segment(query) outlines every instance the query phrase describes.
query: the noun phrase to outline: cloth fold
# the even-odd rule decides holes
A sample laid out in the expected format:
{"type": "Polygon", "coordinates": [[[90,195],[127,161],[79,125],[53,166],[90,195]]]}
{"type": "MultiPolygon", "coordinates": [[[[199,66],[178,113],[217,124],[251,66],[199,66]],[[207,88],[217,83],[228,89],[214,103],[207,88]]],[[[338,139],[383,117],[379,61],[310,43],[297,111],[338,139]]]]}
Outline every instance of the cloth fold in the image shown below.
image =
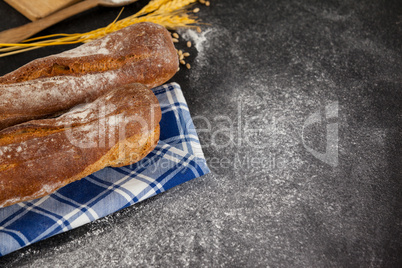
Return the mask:
{"type": "Polygon", "coordinates": [[[152,89],[159,100],[162,112],[160,140],[154,150],[142,160],[132,165],[118,168],[106,168],[90,175],[83,179],[69,184],[50,195],[32,201],[20,203],[0,209],[0,256],[4,255],[41,240],[78,227],[110,214],[160,193],[180,184],[203,175],[209,172],[194,125],[192,121],[186,101],[179,85],[175,83],[171,83],[152,89]]]}

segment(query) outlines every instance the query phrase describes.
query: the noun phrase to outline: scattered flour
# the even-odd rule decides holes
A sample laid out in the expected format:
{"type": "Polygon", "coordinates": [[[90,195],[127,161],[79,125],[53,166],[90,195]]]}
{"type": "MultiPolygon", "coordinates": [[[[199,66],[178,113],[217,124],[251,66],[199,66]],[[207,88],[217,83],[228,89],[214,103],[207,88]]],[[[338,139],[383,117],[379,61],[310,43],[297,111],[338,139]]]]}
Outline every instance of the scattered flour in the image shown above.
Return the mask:
{"type": "Polygon", "coordinates": [[[197,84],[200,79],[201,72],[204,67],[208,61],[207,56],[211,53],[208,53],[209,49],[214,47],[212,45],[213,39],[217,37],[215,36],[221,34],[217,28],[209,28],[204,30],[200,33],[199,33],[191,29],[182,29],[178,31],[180,35],[184,40],[192,42],[193,46],[197,51],[198,53],[195,59],[196,64],[193,65],[194,71],[192,77],[192,81],[197,84]]]}
{"type": "Polygon", "coordinates": [[[208,43],[205,47],[205,44],[204,44],[207,40],[207,36],[208,34],[213,32],[213,28],[209,28],[201,33],[197,33],[197,32],[191,29],[187,29],[179,31],[179,33],[184,39],[192,41],[195,48],[197,49],[198,53],[198,57],[202,57],[203,56],[204,48],[208,46],[208,43]]]}

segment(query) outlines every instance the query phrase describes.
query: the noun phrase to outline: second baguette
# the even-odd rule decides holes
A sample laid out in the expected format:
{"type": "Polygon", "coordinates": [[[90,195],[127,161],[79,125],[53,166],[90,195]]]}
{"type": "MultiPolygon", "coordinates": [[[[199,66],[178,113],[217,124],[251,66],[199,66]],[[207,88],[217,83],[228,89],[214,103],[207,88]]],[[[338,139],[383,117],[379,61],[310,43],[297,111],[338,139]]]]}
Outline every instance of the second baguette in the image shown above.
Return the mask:
{"type": "Polygon", "coordinates": [[[107,166],[122,166],[137,162],[153,150],[159,139],[159,122],[161,118],[161,112],[159,103],[152,91],[139,84],[134,84],[115,89],[100,97],[96,101],[75,107],[68,112],[56,118],[35,120],[10,127],[0,132],[0,208],[23,201],[35,199],[51,193],[63,186],[86,176],[107,166]]]}

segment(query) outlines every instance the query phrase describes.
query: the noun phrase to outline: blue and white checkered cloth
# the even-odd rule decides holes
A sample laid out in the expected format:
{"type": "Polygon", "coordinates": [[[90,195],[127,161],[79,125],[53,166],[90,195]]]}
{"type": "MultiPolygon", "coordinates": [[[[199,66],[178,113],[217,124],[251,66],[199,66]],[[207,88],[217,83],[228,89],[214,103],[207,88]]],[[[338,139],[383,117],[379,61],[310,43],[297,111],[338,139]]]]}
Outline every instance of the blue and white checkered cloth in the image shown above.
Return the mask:
{"type": "Polygon", "coordinates": [[[187,181],[203,175],[209,172],[196,131],[190,116],[189,110],[179,85],[172,83],[152,89],[160,102],[162,113],[160,141],[154,150],[140,162],[129,166],[118,168],[105,168],[81,180],[72,183],[45,197],[28,202],[24,202],[0,209],[0,256],[4,255],[41,240],[83,225],[141,201],[187,181]]]}

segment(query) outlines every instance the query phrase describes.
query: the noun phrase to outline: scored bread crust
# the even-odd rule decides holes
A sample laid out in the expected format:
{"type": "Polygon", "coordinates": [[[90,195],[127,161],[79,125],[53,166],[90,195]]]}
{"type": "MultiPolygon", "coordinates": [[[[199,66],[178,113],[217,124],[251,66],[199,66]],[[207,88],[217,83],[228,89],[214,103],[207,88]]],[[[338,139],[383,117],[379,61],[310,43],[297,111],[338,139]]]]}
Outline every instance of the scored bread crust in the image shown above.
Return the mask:
{"type": "Polygon", "coordinates": [[[63,112],[78,104],[92,101],[113,88],[130,83],[141,83],[150,88],[160,85],[169,80],[177,71],[179,64],[176,50],[170,34],[163,26],[147,22],[143,22],[126,27],[97,40],[87,43],[76,48],[59,54],[37,59],[0,78],[0,130],[13,125],[35,119],[41,118],[63,112]]]}
{"type": "Polygon", "coordinates": [[[131,164],[139,161],[154,149],[159,139],[159,122],[161,118],[161,113],[158,101],[152,91],[140,84],[133,84],[115,89],[100,97],[93,102],[75,107],[68,112],[56,118],[35,120],[7,128],[0,132],[0,208],[20,202],[35,199],[49,194],[69,183],[78,180],[103,168],[109,166],[117,167],[131,164]]]}

